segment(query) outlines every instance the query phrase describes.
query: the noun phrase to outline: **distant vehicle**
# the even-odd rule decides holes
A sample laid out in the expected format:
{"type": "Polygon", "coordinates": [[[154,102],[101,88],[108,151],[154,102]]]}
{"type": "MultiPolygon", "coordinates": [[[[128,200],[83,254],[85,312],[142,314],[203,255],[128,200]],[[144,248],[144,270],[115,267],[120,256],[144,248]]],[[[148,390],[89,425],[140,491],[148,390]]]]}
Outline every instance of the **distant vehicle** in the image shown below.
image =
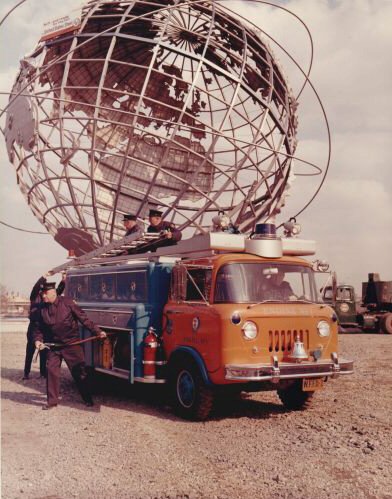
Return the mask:
{"type": "Polygon", "coordinates": [[[362,306],[366,308],[366,311],[360,315],[360,324],[363,329],[379,329],[387,334],[392,334],[392,281],[380,281],[379,274],[377,273],[370,273],[368,276],[368,282],[362,282],[362,306]]]}
{"type": "Polygon", "coordinates": [[[351,327],[359,327],[357,308],[356,304],[354,287],[350,285],[338,285],[336,289],[336,296],[334,301],[333,296],[332,286],[328,286],[324,289],[323,296],[323,301],[333,306],[338,317],[339,325],[344,328],[351,327]]]}
{"type": "Polygon", "coordinates": [[[334,299],[331,286],[326,287],[323,292],[323,301],[332,305],[338,317],[340,326],[344,328],[347,327],[357,327],[364,331],[372,331],[383,332],[386,334],[392,334],[392,281],[380,281],[379,274],[375,273],[369,273],[367,282],[362,282],[362,292],[361,309],[357,310],[354,289],[351,285],[341,285],[337,287],[336,296],[334,299]]]}

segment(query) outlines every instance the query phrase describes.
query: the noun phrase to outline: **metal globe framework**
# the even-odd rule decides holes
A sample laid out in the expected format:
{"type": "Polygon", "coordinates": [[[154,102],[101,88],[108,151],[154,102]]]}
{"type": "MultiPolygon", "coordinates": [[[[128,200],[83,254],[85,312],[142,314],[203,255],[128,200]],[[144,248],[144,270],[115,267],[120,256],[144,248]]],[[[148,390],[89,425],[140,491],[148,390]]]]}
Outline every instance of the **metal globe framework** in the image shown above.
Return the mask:
{"type": "Polygon", "coordinates": [[[162,209],[166,220],[172,221],[190,234],[210,230],[212,217],[222,209],[243,232],[252,231],[256,222],[269,219],[281,210],[289,180],[296,144],[297,102],[269,45],[252,26],[224,6],[213,1],[94,1],[86,3],[72,31],[41,40],[32,53],[21,61],[21,68],[11,93],[6,119],[5,136],[9,156],[16,170],[19,186],[34,213],[52,235],[61,243],[61,231],[69,232],[93,248],[124,236],[122,217],[124,213],[134,213],[142,223],[151,208],[162,209]]]}

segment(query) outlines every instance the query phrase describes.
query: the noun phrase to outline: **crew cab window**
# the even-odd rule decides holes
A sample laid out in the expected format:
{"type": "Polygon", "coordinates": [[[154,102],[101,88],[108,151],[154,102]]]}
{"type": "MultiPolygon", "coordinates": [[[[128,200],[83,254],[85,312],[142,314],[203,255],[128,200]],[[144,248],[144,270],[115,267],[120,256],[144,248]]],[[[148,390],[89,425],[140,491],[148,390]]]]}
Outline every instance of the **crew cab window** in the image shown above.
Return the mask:
{"type": "Polygon", "coordinates": [[[107,274],[95,275],[90,275],[90,299],[93,301],[115,301],[115,276],[107,274]]]}
{"type": "Polygon", "coordinates": [[[82,300],[86,300],[88,297],[88,275],[82,276],[70,276],[67,280],[66,291],[66,295],[75,300],[75,301],[82,300]]]}
{"type": "Polygon", "coordinates": [[[123,302],[142,302],[147,301],[147,271],[134,271],[132,272],[126,272],[117,274],[117,300],[123,302]]]}
{"type": "Polygon", "coordinates": [[[187,278],[186,297],[186,301],[209,301],[209,298],[211,286],[211,269],[202,269],[199,268],[195,269],[187,269],[187,278]]]}

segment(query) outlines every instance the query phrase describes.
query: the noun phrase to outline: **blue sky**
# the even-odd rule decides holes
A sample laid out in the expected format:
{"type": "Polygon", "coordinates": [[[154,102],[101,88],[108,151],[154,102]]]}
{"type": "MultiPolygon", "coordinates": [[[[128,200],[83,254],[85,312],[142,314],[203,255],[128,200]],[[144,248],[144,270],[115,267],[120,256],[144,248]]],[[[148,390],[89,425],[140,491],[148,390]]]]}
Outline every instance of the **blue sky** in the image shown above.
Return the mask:
{"type": "MultiPolygon", "coordinates": [[[[303,19],[312,33],[315,53],[311,79],[320,95],[328,116],[332,135],[332,157],[330,171],[325,184],[318,197],[299,219],[303,227],[303,236],[318,241],[318,257],[327,259],[336,271],[341,282],[353,283],[359,292],[361,280],[366,280],[367,272],[379,272],[383,280],[392,280],[391,256],[392,252],[392,182],[390,152],[392,139],[391,101],[392,69],[390,58],[392,51],[392,1],[350,0],[339,1],[289,0],[280,3],[303,19]]],[[[0,282],[9,289],[27,294],[38,277],[47,270],[65,261],[67,253],[48,235],[29,234],[0,226],[1,257],[0,282]]],[[[8,18],[0,29],[1,56],[0,65],[0,91],[6,92],[11,89],[21,58],[35,46],[45,21],[62,16],[81,5],[80,1],[28,0],[8,18]]],[[[309,53],[307,40],[300,25],[284,12],[251,4],[244,10],[244,2],[237,2],[236,8],[250,16],[253,22],[282,42],[302,63],[306,63],[309,53]]],[[[32,214],[16,183],[16,175],[8,159],[3,138],[0,138],[1,155],[0,164],[0,220],[15,226],[37,231],[45,230],[32,214]]],[[[301,155],[323,163],[326,153],[326,136],[319,109],[310,93],[301,98],[299,111],[301,155]]],[[[296,212],[303,202],[306,185],[298,178],[293,185],[291,197],[284,213],[287,217],[296,212]]],[[[287,61],[281,60],[282,65],[293,87],[298,83],[287,61]]],[[[2,0],[0,10],[1,18],[16,1],[2,0]]],[[[5,106],[7,99],[0,95],[1,108],[5,106]]]]}

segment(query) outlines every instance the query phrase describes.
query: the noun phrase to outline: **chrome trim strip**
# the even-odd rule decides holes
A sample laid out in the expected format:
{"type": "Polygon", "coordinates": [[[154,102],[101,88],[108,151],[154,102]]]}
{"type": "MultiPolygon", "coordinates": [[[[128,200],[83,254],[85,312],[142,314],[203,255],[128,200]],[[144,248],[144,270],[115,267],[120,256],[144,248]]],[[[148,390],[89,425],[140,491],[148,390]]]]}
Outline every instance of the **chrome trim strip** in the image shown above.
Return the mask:
{"type": "Polygon", "coordinates": [[[93,312],[106,313],[125,314],[130,315],[134,314],[134,310],[127,310],[127,311],[115,309],[94,309],[86,307],[85,307],[82,309],[86,312],[93,312]]]}
{"type": "Polygon", "coordinates": [[[144,364],[151,365],[166,365],[167,363],[167,361],[148,361],[142,360],[143,365],[144,364]]]}
{"type": "Polygon", "coordinates": [[[108,369],[96,367],[95,366],[95,370],[99,372],[124,379],[128,380],[129,379],[129,371],[126,371],[128,374],[125,374],[121,372],[119,372],[113,369],[108,369]]]}
{"type": "Polygon", "coordinates": [[[115,330],[119,332],[126,332],[128,333],[133,332],[133,329],[118,327],[106,324],[99,324],[98,326],[102,329],[106,329],[115,330]]]}
{"type": "Polygon", "coordinates": [[[166,380],[165,379],[147,378],[140,377],[136,377],[135,376],[134,381],[142,383],[147,383],[154,384],[152,383],[159,384],[165,384],[166,382],[166,380]]]}
{"type": "Polygon", "coordinates": [[[125,369],[117,367],[113,367],[112,370],[117,372],[122,373],[129,375],[129,370],[127,369],[125,369]]]}

